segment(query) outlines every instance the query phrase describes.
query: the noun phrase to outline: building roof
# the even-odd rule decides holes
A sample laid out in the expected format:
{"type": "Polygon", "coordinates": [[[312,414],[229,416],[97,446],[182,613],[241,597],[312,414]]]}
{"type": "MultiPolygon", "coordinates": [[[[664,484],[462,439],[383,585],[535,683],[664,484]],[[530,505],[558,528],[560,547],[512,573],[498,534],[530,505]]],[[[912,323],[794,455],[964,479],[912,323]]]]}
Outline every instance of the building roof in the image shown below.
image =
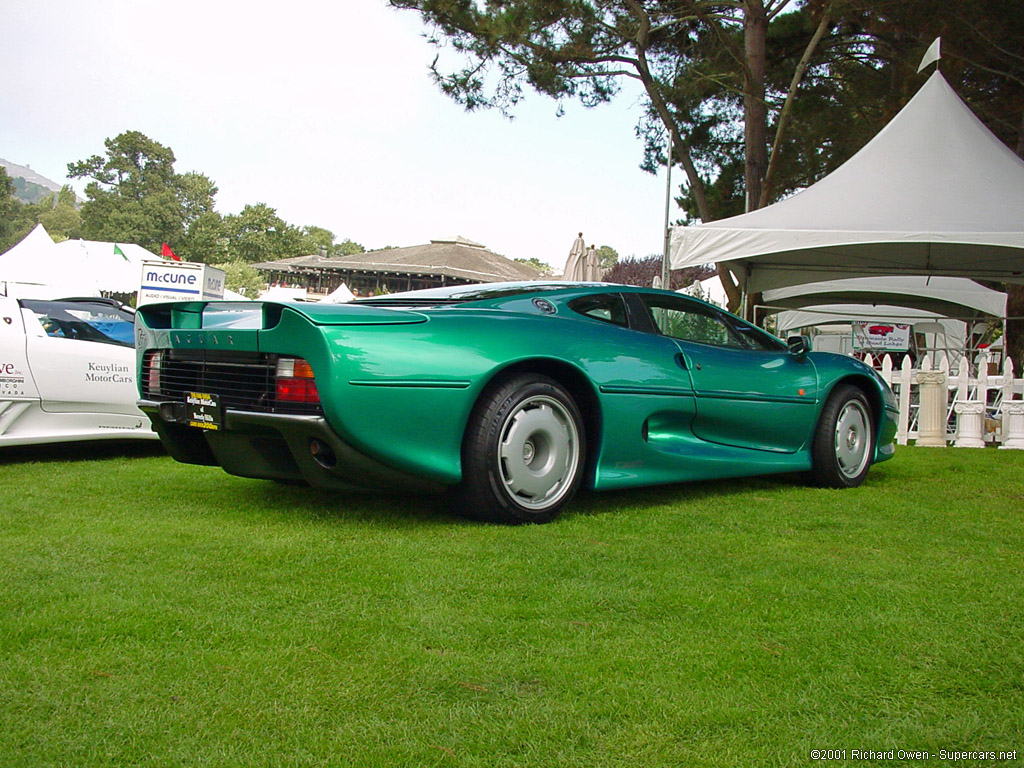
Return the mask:
{"type": "Polygon", "coordinates": [[[541,272],[526,264],[514,261],[488,250],[485,246],[461,237],[432,240],[428,244],[372,251],[339,257],[305,256],[255,264],[256,269],[303,273],[308,270],[329,270],[442,276],[475,282],[488,282],[532,280],[542,277],[541,272]]]}

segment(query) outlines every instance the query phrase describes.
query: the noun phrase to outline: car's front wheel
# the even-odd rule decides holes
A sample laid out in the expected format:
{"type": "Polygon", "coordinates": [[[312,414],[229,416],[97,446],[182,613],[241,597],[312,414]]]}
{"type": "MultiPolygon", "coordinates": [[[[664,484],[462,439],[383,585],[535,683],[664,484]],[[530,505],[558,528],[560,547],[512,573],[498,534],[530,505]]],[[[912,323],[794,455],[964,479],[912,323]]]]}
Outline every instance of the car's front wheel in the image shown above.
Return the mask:
{"type": "Polygon", "coordinates": [[[546,522],[552,519],[575,494],[582,480],[585,454],[585,437],[580,413],[571,395],[556,381],[542,375],[524,374],[507,379],[485,393],[475,407],[467,427],[462,454],[463,481],[454,492],[455,510],[465,516],[509,524],[546,522]]]}
{"type": "Polygon", "coordinates": [[[812,474],[814,482],[821,486],[834,488],[855,487],[862,483],[870,466],[874,448],[874,430],[869,403],[861,390],[853,385],[841,385],[831,393],[822,411],[814,438],[812,449],[812,474]]]}

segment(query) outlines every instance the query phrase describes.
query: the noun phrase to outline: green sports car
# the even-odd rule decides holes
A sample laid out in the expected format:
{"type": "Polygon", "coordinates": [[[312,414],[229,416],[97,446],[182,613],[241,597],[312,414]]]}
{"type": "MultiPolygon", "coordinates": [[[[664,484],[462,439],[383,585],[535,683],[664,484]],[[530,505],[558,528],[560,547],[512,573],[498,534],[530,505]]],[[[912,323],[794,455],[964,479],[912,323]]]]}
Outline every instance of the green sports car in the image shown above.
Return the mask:
{"type": "Polygon", "coordinates": [[[678,293],[619,285],[553,282],[470,285],[395,294],[346,304],[187,302],[147,305],[138,312],[136,327],[140,404],[172,456],[181,462],[221,466],[230,474],[341,489],[442,491],[450,493],[455,512],[475,518],[510,523],[549,521],[584,487],[597,490],[806,470],[815,483],[831,487],[859,486],[872,463],[892,458],[897,410],[891,391],[869,366],[846,356],[809,352],[806,337],[795,337],[789,345],[717,307],[678,293]]]}

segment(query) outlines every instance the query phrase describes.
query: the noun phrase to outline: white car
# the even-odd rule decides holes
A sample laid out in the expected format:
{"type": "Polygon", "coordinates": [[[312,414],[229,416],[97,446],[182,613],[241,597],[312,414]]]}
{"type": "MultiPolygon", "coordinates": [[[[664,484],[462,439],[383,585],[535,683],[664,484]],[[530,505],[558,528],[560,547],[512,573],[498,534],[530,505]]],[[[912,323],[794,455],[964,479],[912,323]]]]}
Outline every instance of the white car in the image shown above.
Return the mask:
{"type": "Polygon", "coordinates": [[[20,299],[0,296],[0,446],[83,440],[133,438],[157,439],[148,418],[135,406],[138,394],[135,378],[134,311],[112,300],[99,298],[50,300],[20,299]]]}

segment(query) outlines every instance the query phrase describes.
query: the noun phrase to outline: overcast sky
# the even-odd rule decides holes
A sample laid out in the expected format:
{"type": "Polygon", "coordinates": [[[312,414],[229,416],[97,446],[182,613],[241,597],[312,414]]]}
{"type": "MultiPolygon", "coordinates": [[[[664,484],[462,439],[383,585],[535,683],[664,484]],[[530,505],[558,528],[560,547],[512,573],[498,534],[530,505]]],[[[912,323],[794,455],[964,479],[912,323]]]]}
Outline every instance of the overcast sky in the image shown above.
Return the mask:
{"type": "Polygon", "coordinates": [[[319,225],[371,248],[414,245],[455,234],[473,239],[510,258],[536,257],[561,269],[576,233],[582,230],[588,243],[613,246],[622,256],[661,253],[665,180],[638,170],[643,149],[633,130],[641,111],[637,93],[620,95],[615,103],[588,110],[573,101],[559,118],[555,102],[530,91],[511,122],[494,111],[469,113],[439,93],[427,71],[436,51],[424,38],[418,14],[390,9],[383,0],[295,0],[290,3],[252,1],[58,0],[31,2],[0,1],[0,156],[63,183],[68,163],[104,153],[103,140],[135,129],[175,151],[177,172],[203,172],[219,186],[218,211],[237,214],[246,203],[266,202],[292,225],[319,225]]]}

